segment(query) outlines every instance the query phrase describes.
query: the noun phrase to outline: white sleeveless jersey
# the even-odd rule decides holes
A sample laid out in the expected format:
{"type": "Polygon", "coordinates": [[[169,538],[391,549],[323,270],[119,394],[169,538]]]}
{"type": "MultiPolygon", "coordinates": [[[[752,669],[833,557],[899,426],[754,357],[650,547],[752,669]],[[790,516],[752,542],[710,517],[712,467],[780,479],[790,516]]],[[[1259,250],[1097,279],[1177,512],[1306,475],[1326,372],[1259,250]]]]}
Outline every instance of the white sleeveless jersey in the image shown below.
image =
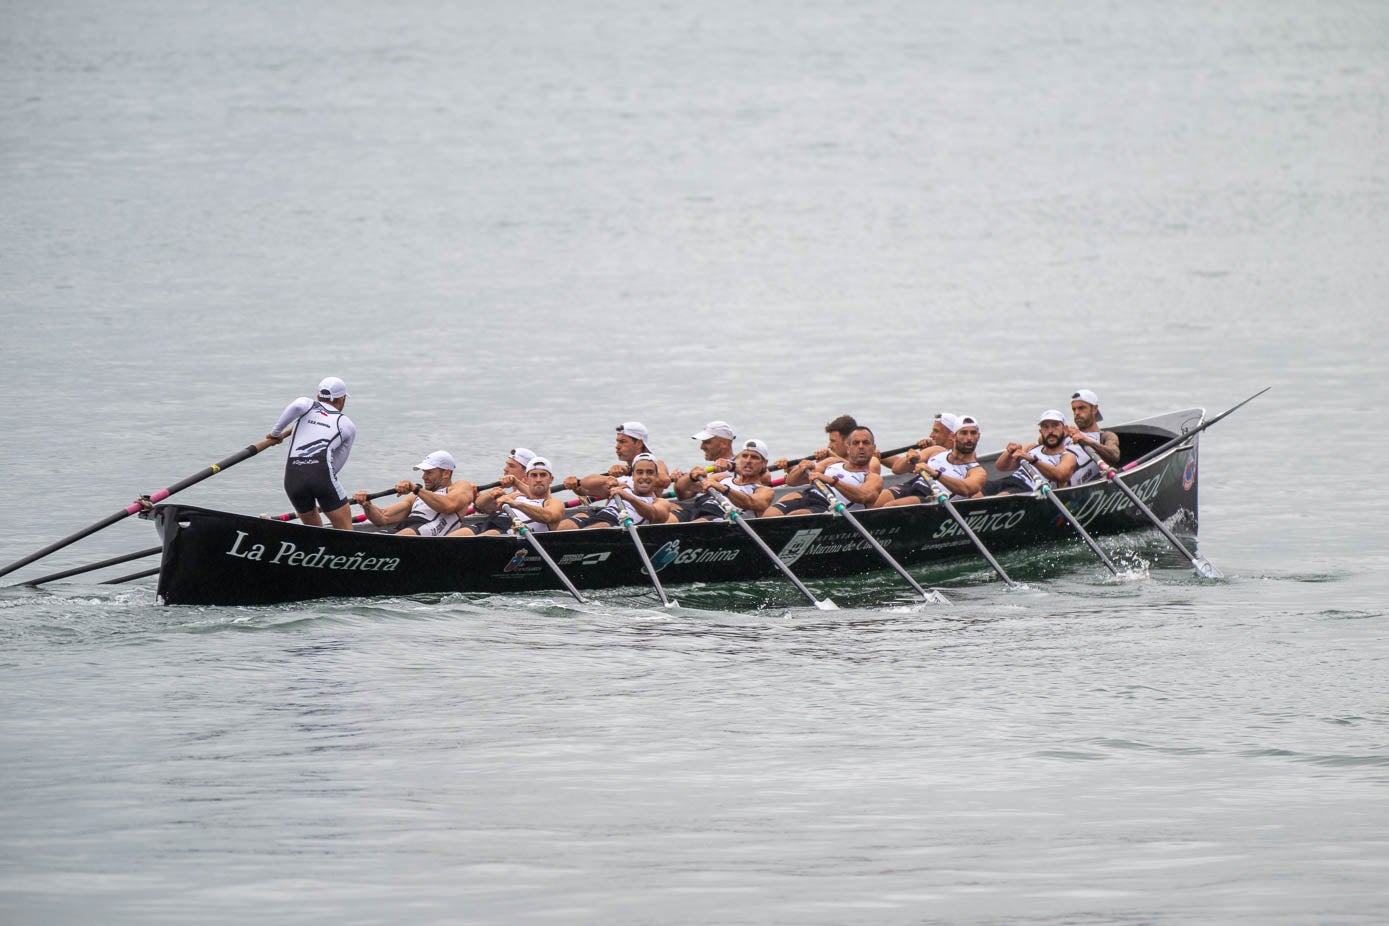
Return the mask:
{"type": "MultiPolygon", "coordinates": [[[[286,462],[287,468],[314,465],[325,465],[334,473],[339,472],[346,463],[356,431],[350,419],[334,407],[310,399],[302,398],[288,408],[281,420],[308,402],[306,407],[295,421],[286,462]]],[[[283,428],[277,427],[273,433],[281,433],[283,428]]]]}
{"type": "Polygon", "coordinates": [[[550,526],[544,522],[533,519],[527,509],[538,509],[543,508],[543,500],[531,499],[523,495],[510,504],[514,524],[519,519],[526,528],[535,533],[550,531],[550,526]]]}
{"type": "MultiPolygon", "coordinates": [[[[1043,445],[1037,445],[1025,455],[1035,461],[1042,461],[1051,466],[1057,466],[1064,457],[1069,454],[1078,458],[1077,469],[1089,459],[1080,448],[1074,447],[1067,443],[1057,453],[1048,453],[1043,445]]],[[[1054,488],[1059,487],[1053,480],[1045,480],[1054,488]]],[[[1026,478],[1025,474],[1021,473],[1017,474],[1026,478]]],[[[1041,475],[1039,469],[1037,474],[1041,475]]]]}
{"type": "MultiPolygon", "coordinates": [[[[414,501],[407,515],[407,522],[412,519],[423,519],[423,523],[414,523],[413,527],[419,536],[441,536],[458,528],[461,524],[461,519],[457,513],[447,514],[435,510],[417,496],[414,501]]],[[[440,494],[446,494],[455,487],[450,485],[440,494]]]]}
{"type": "MultiPolygon", "coordinates": [[[[711,475],[706,481],[728,483],[733,489],[751,497],[757,489],[763,486],[759,479],[749,483],[739,482],[737,476],[730,472],[711,475]]],[[[742,517],[751,517],[755,516],[750,509],[740,509],[742,517]]],[[[706,491],[702,497],[710,496],[710,492],[706,491]]]]}
{"type": "MultiPolygon", "coordinates": [[[[944,451],[931,457],[926,463],[929,468],[950,476],[961,479],[965,478],[970,471],[980,466],[978,462],[960,463],[949,462],[950,451],[944,451]]],[[[952,492],[951,500],[960,500],[970,497],[952,492]]]]}
{"type": "MultiPolygon", "coordinates": [[[[624,499],[613,495],[605,507],[615,512],[620,521],[630,514],[634,525],[642,525],[648,523],[647,519],[624,499]]],[[[619,482],[634,494],[633,481],[630,476],[617,477],[619,482]]],[[[656,495],[647,496],[637,495],[636,497],[649,504],[654,503],[656,495]]]]}
{"type": "MultiPolygon", "coordinates": [[[[864,484],[869,473],[868,471],[856,471],[848,470],[845,463],[840,462],[830,465],[825,471],[825,475],[829,480],[838,475],[841,481],[860,486],[864,484]]],[[[826,484],[835,500],[842,502],[847,510],[863,510],[864,504],[852,502],[827,481],[826,484]]],[[[811,489],[818,495],[824,496],[818,489],[811,489]]]]}
{"type": "MultiPolygon", "coordinates": [[[[1084,445],[1067,438],[1066,445],[1078,458],[1078,465],[1068,484],[1073,486],[1097,480],[1102,476],[1098,462],[1091,457],[1084,445]]],[[[1089,438],[1093,438],[1098,444],[1102,432],[1098,430],[1090,432],[1081,432],[1089,438]]]]}

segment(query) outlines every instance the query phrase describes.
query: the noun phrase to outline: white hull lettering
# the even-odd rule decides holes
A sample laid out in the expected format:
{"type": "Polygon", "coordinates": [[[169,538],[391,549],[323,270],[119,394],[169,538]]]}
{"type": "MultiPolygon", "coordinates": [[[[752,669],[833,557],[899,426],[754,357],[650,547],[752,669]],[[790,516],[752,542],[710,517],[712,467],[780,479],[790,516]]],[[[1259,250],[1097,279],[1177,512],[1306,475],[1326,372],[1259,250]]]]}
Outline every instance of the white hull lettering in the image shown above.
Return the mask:
{"type": "MultiPolygon", "coordinates": [[[[327,554],[325,545],[311,552],[301,551],[294,542],[281,541],[279,548],[269,563],[299,568],[365,572],[370,571],[396,571],[401,560],[395,557],[367,557],[359,551],[350,556],[327,554]]],[[[245,536],[245,532],[238,532],[238,537],[228,555],[257,560],[263,558],[264,546],[257,544],[244,553],[237,552],[245,536]]]]}

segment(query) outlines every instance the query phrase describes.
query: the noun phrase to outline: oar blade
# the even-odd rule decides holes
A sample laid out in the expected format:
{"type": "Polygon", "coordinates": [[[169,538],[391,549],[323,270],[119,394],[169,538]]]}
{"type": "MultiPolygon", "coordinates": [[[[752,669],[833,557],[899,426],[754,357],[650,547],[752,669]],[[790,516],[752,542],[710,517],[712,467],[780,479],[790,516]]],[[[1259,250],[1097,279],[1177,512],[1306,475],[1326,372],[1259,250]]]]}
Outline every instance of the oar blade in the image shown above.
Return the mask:
{"type": "Polygon", "coordinates": [[[838,606],[831,599],[827,598],[823,600],[815,600],[815,606],[816,608],[823,611],[835,611],[839,610],[838,606]]]}
{"type": "Polygon", "coordinates": [[[1198,554],[1193,558],[1192,563],[1198,575],[1204,578],[1211,579],[1217,579],[1224,578],[1223,573],[1203,556],[1198,554]]]}

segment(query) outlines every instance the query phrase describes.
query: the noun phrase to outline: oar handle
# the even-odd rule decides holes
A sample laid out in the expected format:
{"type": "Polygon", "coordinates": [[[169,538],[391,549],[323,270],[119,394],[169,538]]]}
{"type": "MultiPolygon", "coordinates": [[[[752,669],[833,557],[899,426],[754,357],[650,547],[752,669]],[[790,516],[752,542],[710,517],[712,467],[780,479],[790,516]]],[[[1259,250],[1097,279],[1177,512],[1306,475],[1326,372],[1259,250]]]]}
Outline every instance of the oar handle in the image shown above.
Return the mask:
{"type": "Polygon", "coordinates": [[[124,508],[98,522],[0,569],[0,577],[67,546],[125,518],[151,508],[158,502],[222,471],[282,441],[268,437],[166,488],[140,498],[124,508]]]}

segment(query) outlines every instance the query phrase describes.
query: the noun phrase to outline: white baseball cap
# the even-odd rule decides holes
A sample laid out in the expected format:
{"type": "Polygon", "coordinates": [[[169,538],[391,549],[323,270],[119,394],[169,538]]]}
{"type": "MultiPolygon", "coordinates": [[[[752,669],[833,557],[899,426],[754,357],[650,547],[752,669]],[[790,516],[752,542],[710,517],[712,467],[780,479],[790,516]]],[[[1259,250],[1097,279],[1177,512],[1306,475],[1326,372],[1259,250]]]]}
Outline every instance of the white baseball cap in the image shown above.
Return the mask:
{"type": "Polygon", "coordinates": [[[617,433],[627,436],[644,443],[648,438],[648,432],[645,426],[641,422],[632,421],[630,422],[625,422],[616,428],[617,433]]]}
{"type": "Polygon", "coordinates": [[[440,450],[429,454],[418,464],[412,469],[421,471],[433,469],[443,469],[451,472],[457,469],[454,458],[447,452],[440,450]]]}
{"type": "Polygon", "coordinates": [[[935,417],[948,430],[953,434],[960,426],[960,417],[948,412],[943,412],[935,417]]]}
{"type": "Polygon", "coordinates": [[[319,398],[334,399],[348,397],[347,387],[342,379],[335,377],[327,377],[320,382],[317,393],[319,398]]]}
{"type": "Polygon", "coordinates": [[[717,420],[707,423],[701,431],[691,436],[693,440],[703,441],[715,437],[721,437],[730,440],[735,439],[736,435],[731,425],[723,421],[717,420]]]}
{"type": "Polygon", "coordinates": [[[521,447],[517,447],[512,449],[507,458],[517,463],[524,468],[528,468],[530,464],[536,456],[535,452],[527,448],[521,447]]]}
{"type": "Polygon", "coordinates": [[[640,461],[649,461],[656,465],[659,470],[659,462],[653,454],[643,452],[634,456],[631,462],[632,469],[634,469],[636,463],[640,461]]]}
{"type": "Polygon", "coordinates": [[[1081,389],[1073,393],[1072,400],[1079,400],[1096,408],[1096,420],[1099,421],[1103,420],[1103,415],[1098,411],[1099,401],[1096,393],[1087,389],[1081,389]]]}
{"type": "Polygon", "coordinates": [[[1066,416],[1058,410],[1052,409],[1043,412],[1039,417],[1038,422],[1055,421],[1063,423],[1066,421],[1066,416]]]}
{"type": "Polygon", "coordinates": [[[770,460],[769,450],[765,443],[756,439],[750,439],[744,443],[741,450],[748,450],[758,454],[766,461],[770,460]]]}
{"type": "Polygon", "coordinates": [[[956,429],[958,431],[959,428],[969,425],[978,428],[979,424],[978,420],[974,417],[970,415],[961,415],[958,419],[958,425],[956,429]]]}
{"type": "Polygon", "coordinates": [[[547,473],[553,474],[553,470],[549,462],[546,458],[533,454],[527,465],[526,470],[527,474],[534,471],[543,471],[547,473]]]}

